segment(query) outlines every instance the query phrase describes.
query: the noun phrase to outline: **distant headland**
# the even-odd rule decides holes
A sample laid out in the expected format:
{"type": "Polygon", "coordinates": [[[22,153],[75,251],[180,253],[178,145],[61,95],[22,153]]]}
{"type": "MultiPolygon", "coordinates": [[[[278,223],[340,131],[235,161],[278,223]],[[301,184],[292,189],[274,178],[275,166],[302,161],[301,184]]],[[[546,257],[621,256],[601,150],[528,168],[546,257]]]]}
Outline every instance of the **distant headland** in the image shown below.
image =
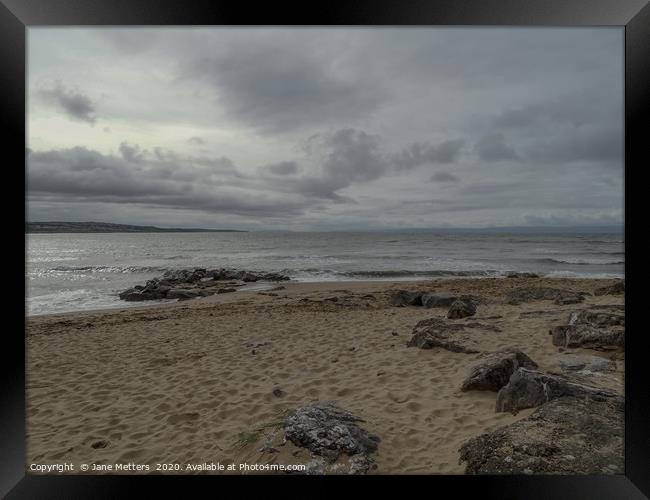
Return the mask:
{"type": "Polygon", "coordinates": [[[119,224],[100,222],[26,222],[26,233],[143,233],[198,232],[247,232],[242,230],[226,229],[183,228],[163,228],[152,226],[146,226],[119,224]]]}

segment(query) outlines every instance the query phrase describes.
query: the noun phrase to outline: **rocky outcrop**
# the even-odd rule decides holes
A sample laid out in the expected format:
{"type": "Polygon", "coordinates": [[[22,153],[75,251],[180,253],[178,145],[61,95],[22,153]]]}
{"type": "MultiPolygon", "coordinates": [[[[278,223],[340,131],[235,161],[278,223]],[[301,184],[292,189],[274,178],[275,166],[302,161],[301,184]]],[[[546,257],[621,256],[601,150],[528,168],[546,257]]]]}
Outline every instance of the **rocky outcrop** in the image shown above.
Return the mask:
{"type": "Polygon", "coordinates": [[[408,347],[417,347],[423,349],[430,349],[438,347],[454,352],[471,353],[477,353],[483,350],[480,345],[485,335],[499,331],[498,328],[480,323],[460,323],[450,322],[440,318],[431,318],[418,322],[414,328],[412,337],[407,344],[408,347]]]}
{"type": "Polygon", "coordinates": [[[360,418],[327,402],[317,402],[299,408],[286,419],[284,426],[285,437],[295,445],[308,450],[314,455],[323,459],[316,458],[311,465],[314,473],[324,474],[328,472],[362,474],[368,471],[373,463],[372,454],[377,450],[380,439],[357,425],[364,421],[360,418]],[[335,463],[343,456],[349,457],[344,470],[335,463]]]}
{"type": "Polygon", "coordinates": [[[624,311],[614,307],[608,308],[594,308],[571,313],[568,320],[568,324],[555,327],[550,331],[554,345],[565,348],[574,348],[579,347],[603,350],[624,348],[624,334],[625,326],[624,311]]]}
{"type": "Polygon", "coordinates": [[[613,399],[623,399],[619,394],[609,390],[585,385],[575,382],[566,377],[561,375],[542,372],[520,367],[515,371],[506,385],[500,389],[497,395],[496,406],[496,412],[516,412],[521,409],[536,407],[554,399],[565,396],[582,397],[590,397],[598,400],[613,399]]]}
{"type": "Polygon", "coordinates": [[[470,369],[470,373],[464,381],[461,388],[462,391],[477,390],[493,391],[496,392],[508,383],[512,374],[520,367],[535,369],[538,365],[526,355],[522,352],[517,350],[504,350],[496,352],[490,354],[479,363],[470,369]]]}
{"type": "Polygon", "coordinates": [[[534,411],[529,417],[469,440],[460,448],[460,463],[466,462],[466,474],[624,474],[624,408],[621,400],[596,400],[592,398],[562,397],[544,404],[534,411]]]}
{"type": "Polygon", "coordinates": [[[464,300],[458,299],[453,302],[448,312],[447,317],[450,319],[459,319],[471,316],[476,313],[476,306],[474,302],[470,300],[464,300]]]}
{"type": "Polygon", "coordinates": [[[610,286],[601,287],[595,290],[594,293],[595,296],[610,295],[621,295],[625,293],[625,285],[624,281],[620,281],[610,286]]]}
{"type": "Polygon", "coordinates": [[[163,276],[150,279],[144,286],[139,285],[121,292],[119,298],[126,301],[138,301],[168,299],[175,299],[184,300],[201,296],[206,296],[235,290],[231,286],[240,286],[244,283],[258,281],[285,281],[290,279],[286,276],[275,273],[254,273],[247,271],[241,271],[221,269],[209,270],[201,268],[185,269],[164,272],[163,276]],[[225,288],[219,284],[224,281],[232,288],[225,288]]]}
{"type": "Polygon", "coordinates": [[[505,299],[507,303],[513,305],[518,305],[522,303],[540,300],[552,300],[557,304],[570,304],[580,302],[584,300],[585,292],[577,292],[547,287],[519,287],[510,291],[505,299]]]}

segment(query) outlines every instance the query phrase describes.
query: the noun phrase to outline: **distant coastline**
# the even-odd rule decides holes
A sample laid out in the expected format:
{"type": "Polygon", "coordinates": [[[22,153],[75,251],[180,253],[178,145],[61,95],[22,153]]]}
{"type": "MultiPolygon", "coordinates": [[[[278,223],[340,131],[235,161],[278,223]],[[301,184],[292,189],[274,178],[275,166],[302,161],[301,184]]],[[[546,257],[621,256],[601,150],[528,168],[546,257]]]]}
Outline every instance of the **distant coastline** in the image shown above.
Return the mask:
{"type": "Polygon", "coordinates": [[[119,224],[99,222],[27,222],[25,229],[27,234],[42,233],[173,233],[196,232],[248,232],[243,230],[225,229],[184,228],[162,228],[154,226],[146,226],[119,224]]]}

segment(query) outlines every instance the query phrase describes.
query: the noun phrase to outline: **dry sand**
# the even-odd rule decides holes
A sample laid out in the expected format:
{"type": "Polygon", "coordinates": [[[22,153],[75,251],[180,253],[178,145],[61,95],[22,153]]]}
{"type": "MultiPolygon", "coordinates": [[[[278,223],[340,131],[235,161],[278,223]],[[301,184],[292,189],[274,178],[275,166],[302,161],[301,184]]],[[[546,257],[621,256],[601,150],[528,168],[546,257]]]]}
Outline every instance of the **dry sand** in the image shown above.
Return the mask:
{"type": "MultiPolygon", "coordinates": [[[[481,355],[405,347],[415,323],[425,318],[445,316],[447,308],[391,307],[388,302],[389,293],[397,289],[443,291],[480,295],[488,300],[472,319],[498,326],[502,331],[491,336],[489,349],[519,348],[546,370],[557,370],[561,353],[551,342],[548,328],[565,323],[569,312],[593,304],[623,304],[622,296],[589,296],[583,304],[559,306],[550,301],[537,301],[516,306],[504,304],[506,291],[518,286],[547,286],[589,292],[612,281],[602,279],[446,279],[419,283],[360,282],[307,284],[289,283],[274,296],[251,292],[231,293],[161,306],[32,317],[27,322],[27,464],[85,463],[104,464],[126,463],[149,464],[151,474],[157,463],[192,464],[213,463],[305,463],[310,457],[289,442],[276,453],[259,452],[272,425],[260,433],[250,432],[278,419],[282,412],[316,400],[327,400],[366,419],[362,426],[381,438],[373,474],[463,474],[464,466],[458,462],[460,445],[470,438],[527,416],[534,410],[524,410],[516,415],[495,412],[495,392],[459,391],[467,370],[481,355]],[[272,389],[280,388],[285,395],[275,396],[272,389]],[[323,300],[338,296],[338,302],[323,300]]],[[[623,359],[617,361],[617,372],[603,377],[622,391],[623,359]]],[[[585,350],[590,355],[609,355],[585,350]]]]}

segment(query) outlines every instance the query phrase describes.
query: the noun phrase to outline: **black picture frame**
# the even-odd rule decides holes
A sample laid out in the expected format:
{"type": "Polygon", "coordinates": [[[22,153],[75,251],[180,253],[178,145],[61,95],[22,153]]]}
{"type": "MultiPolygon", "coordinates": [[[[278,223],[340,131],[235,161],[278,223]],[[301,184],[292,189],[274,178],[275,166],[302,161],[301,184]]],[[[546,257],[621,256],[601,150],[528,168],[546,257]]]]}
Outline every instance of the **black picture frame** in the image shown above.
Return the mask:
{"type": "Polygon", "coordinates": [[[222,493],[224,485],[235,486],[237,493],[223,496],[247,496],[250,485],[290,496],[308,497],[334,482],[344,481],[346,489],[354,483],[362,487],[396,485],[402,492],[414,482],[434,494],[448,490],[447,495],[536,499],[585,498],[594,499],[639,499],[650,496],[650,387],[645,362],[648,333],[636,327],[642,315],[639,297],[634,292],[642,278],[634,269],[641,269],[641,246],[632,229],[634,191],[644,187],[634,180],[650,164],[644,124],[650,122],[650,7],[647,0],[416,0],[403,1],[373,0],[293,4],[262,3],[256,4],[200,0],[0,0],[0,79],[2,119],[5,124],[5,173],[12,173],[4,188],[9,197],[4,224],[12,240],[4,284],[11,290],[4,302],[7,319],[2,337],[2,386],[0,410],[0,495],[7,498],[124,498],[136,488],[152,493],[152,488],[163,486],[163,492],[184,491],[184,498],[198,480],[214,494],[222,493]],[[219,477],[216,484],[214,476],[190,477],[182,476],[25,476],[25,343],[25,277],[18,263],[25,258],[24,234],[25,206],[25,151],[26,27],[53,25],[168,25],[415,25],[566,26],[620,26],[625,28],[625,216],[626,302],[625,456],[625,476],[382,476],[351,478],[293,477],[219,477]]]}

